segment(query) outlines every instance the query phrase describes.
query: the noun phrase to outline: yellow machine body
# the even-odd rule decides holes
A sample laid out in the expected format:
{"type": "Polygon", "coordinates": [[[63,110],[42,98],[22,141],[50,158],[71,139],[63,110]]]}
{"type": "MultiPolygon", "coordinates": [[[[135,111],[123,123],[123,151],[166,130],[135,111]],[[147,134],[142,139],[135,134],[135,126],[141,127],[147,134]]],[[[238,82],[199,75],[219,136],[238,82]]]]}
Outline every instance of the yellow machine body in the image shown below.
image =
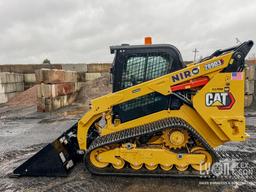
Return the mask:
{"type": "Polygon", "coordinates": [[[205,139],[212,147],[216,147],[228,141],[244,141],[246,137],[245,129],[244,106],[244,75],[242,71],[239,79],[232,79],[232,73],[219,73],[232,62],[231,57],[233,52],[196,64],[191,64],[187,67],[183,69],[149,81],[140,84],[123,90],[100,97],[91,101],[91,109],[81,119],[78,124],[78,132],[77,136],[80,149],[85,150],[87,149],[87,137],[88,131],[92,124],[104,114],[105,114],[107,123],[105,127],[101,129],[100,134],[101,136],[126,129],[132,128],[141,125],[170,117],[179,117],[190,123],[205,139]],[[171,87],[202,76],[209,78],[209,82],[193,96],[192,101],[195,109],[193,109],[184,104],[179,110],[165,110],[158,112],[133,120],[123,123],[112,123],[111,114],[111,110],[113,106],[154,92],[160,93],[164,95],[172,94],[171,87]],[[196,68],[200,69],[199,70],[198,74],[192,76],[184,79],[177,82],[173,82],[171,77],[186,71],[191,71],[196,68]],[[228,92],[232,94],[234,101],[230,109],[220,109],[218,108],[224,105],[221,101],[224,93],[228,92]],[[219,60],[223,60],[223,64],[217,67],[207,70],[206,71],[206,66],[219,60]],[[206,96],[215,99],[211,106],[206,106],[206,96]]]}
{"type": "Polygon", "coordinates": [[[247,41],[238,46],[216,51],[211,55],[196,63],[192,63],[185,66],[177,49],[170,45],[150,45],[148,40],[147,45],[121,46],[114,46],[116,56],[113,64],[115,68],[113,77],[118,78],[113,81],[113,93],[97,98],[91,101],[90,109],[80,120],[53,142],[49,144],[38,153],[13,171],[15,175],[39,176],[65,176],[74,165],[84,159],[85,166],[92,173],[106,175],[145,175],[168,176],[199,176],[202,170],[207,172],[214,163],[220,160],[214,148],[230,141],[243,141],[248,137],[246,133],[244,111],[244,60],[253,45],[253,41],[247,41]],[[127,110],[120,108],[136,100],[141,105],[135,105],[127,110]],[[161,74],[163,62],[168,68],[161,74]],[[133,56],[132,61],[128,66],[129,54],[133,56]],[[148,98],[159,99],[152,102],[146,102],[148,98]],[[144,65],[146,69],[140,70],[139,64],[144,65]],[[149,65],[151,71],[149,76],[147,70],[149,65]],[[143,51],[144,56],[138,55],[143,51]],[[167,56],[172,59],[163,59],[167,56]],[[46,160],[50,157],[51,161],[46,160]]]}

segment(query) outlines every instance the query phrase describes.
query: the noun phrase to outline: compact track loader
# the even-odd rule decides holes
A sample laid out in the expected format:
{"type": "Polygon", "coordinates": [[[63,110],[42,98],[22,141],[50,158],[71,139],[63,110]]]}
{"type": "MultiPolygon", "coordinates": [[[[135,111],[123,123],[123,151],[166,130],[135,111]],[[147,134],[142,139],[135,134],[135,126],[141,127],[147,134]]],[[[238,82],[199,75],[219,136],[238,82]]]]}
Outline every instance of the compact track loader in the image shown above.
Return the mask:
{"type": "Polygon", "coordinates": [[[131,45],[111,46],[110,50],[115,56],[112,69],[113,93],[98,98],[91,101],[90,109],[77,123],[55,140],[13,171],[14,176],[66,176],[77,163],[83,162],[88,170],[93,174],[108,175],[174,176],[199,176],[201,171],[207,171],[214,163],[219,161],[219,157],[214,148],[230,141],[244,141],[248,136],[245,131],[244,102],[244,60],[253,45],[253,41],[247,41],[237,46],[226,49],[216,51],[200,61],[185,65],[177,48],[168,44],[151,44],[151,40],[147,38],[144,45],[131,45]]]}

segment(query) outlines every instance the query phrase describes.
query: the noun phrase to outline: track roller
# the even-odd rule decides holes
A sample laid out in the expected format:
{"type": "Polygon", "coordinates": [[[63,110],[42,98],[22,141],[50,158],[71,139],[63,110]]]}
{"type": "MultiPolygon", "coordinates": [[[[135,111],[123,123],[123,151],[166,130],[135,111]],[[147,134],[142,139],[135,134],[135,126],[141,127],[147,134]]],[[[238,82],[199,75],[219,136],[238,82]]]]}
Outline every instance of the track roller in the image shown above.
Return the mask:
{"type": "Polygon", "coordinates": [[[172,169],[173,167],[173,165],[160,165],[161,169],[165,171],[168,171],[172,169]]]}
{"type": "Polygon", "coordinates": [[[148,170],[152,171],[156,169],[158,166],[159,165],[155,164],[151,163],[153,164],[145,164],[145,166],[148,170]]]}
{"type": "Polygon", "coordinates": [[[131,168],[135,170],[138,170],[142,168],[143,164],[135,164],[137,165],[133,164],[130,164],[131,168]]]}

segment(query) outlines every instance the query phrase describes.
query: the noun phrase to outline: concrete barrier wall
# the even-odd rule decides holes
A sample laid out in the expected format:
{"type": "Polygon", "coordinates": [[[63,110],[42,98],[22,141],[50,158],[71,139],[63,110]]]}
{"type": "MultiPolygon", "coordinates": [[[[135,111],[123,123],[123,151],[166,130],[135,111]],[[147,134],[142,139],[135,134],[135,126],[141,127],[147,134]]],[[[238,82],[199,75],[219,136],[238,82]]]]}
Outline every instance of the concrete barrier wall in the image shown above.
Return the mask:
{"type": "Polygon", "coordinates": [[[3,72],[1,73],[0,74],[0,83],[10,83],[23,82],[24,79],[22,78],[24,78],[22,74],[11,73],[7,72],[3,72]]]}
{"type": "Polygon", "coordinates": [[[73,71],[80,72],[109,72],[109,68],[110,69],[112,64],[110,63],[96,63],[88,64],[82,63],[79,63],[75,64],[30,64],[14,64],[0,65],[0,72],[6,72],[21,73],[25,74],[34,73],[35,70],[38,70],[43,68],[54,69],[60,69],[73,71]]]}
{"type": "MultiPolygon", "coordinates": [[[[24,74],[24,88],[25,90],[32,87],[36,84],[41,82],[42,80],[38,82],[36,82],[36,71],[38,71],[41,69],[58,69],[58,70],[62,69],[65,71],[77,71],[76,75],[68,74],[67,73],[65,78],[63,76],[64,80],[58,82],[71,82],[75,81],[76,77],[78,82],[82,82],[90,80],[93,80],[100,77],[99,73],[109,73],[112,64],[110,63],[93,63],[91,64],[80,63],[76,64],[53,64],[49,65],[43,64],[16,64],[4,65],[0,65],[0,72],[11,72],[20,73],[24,74]],[[89,72],[88,76],[86,77],[86,72],[89,72]]],[[[46,76],[51,78],[45,79],[45,83],[49,82],[53,82],[53,80],[57,74],[56,73],[51,76],[47,74],[46,76]]]]}
{"type": "Polygon", "coordinates": [[[35,75],[37,83],[47,83],[52,84],[56,83],[71,82],[77,82],[77,78],[78,78],[77,72],[73,71],[68,71],[53,69],[39,69],[41,70],[36,70],[35,75]]]}
{"type": "Polygon", "coordinates": [[[4,103],[8,102],[11,98],[15,96],[21,92],[24,91],[24,78],[22,74],[11,73],[7,72],[1,72],[0,75],[0,103],[4,103]]]}
{"type": "Polygon", "coordinates": [[[24,83],[36,83],[36,80],[35,73],[32,73],[28,74],[24,74],[24,83]]]}
{"type": "Polygon", "coordinates": [[[19,82],[17,83],[6,83],[0,84],[0,93],[6,93],[19,92],[24,91],[24,84],[23,82],[19,82]]]}
{"type": "Polygon", "coordinates": [[[0,65],[0,72],[10,72],[15,73],[30,74],[36,72],[34,71],[42,68],[57,69],[62,69],[62,66],[59,64],[53,64],[49,65],[43,64],[10,64],[8,65],[0,65]]]}
{"type": "Polygon", "coordinates": [[[32,73],[28,74],[24,74],[24,89],[26,90],[32,87],[37,84],[36,80],[35,73],[32,73]]]}
{"type": "Polygon", "coordinates": [[[248,107],[252,105],[253,101],[253,95],[245,95],[245,100],[244,104],[245,102],[245,107],[248,107]]]}
{"type": "Polygon", "coordinates": [[[100,73],[86,73],[85,77],[86,75],[86,81],[88,81],[96,79],[102,76],[102,74],[100,73]]]}
{"type": "Polygon", "coordinates": [[[63,70],[67,70],[79,72],[87,72],[87,64],[83,64],[77,63],[79,64],[61,64],[63,70]]]}
{"type": "Polygon", "coordinates": [[[254,90],[255,92],[254,87],[254,80],[250,80],[246,79],[245,82],[245,94],[249,95],[254,94],[254,90]]]}
{"type": "Polygon", "coordinates": [[[88,64],[87,67],[87,72],[90,73],[101,73],[110,72],[110,69],[112,65],[109,63],[99,63],[95,64],[88,64]]]}
{"type": "Polygon", "coordinates": [[[254,60],[250,61],[247,61],[245,68],[245,107],[250,107],[253,103],[256,98],[255,90],[256,74],[256,61],[254,60]]]}
{"type": "Polygon", "coordinates": [[[80,89],[84,84],[84,82],[70,82],[72,83],[67,83],[51,84],[47,84],[41,83],[38,87],[37,93],[38,97],[43,97],[48,98],[61,96],[71,94],[80,90],[80,89]]]}
{"type": "Polygon", "coordinates": [[[78,93],[78,92],[84,84],[86,82],[78,82],[78,73],[75,71],[56,70],[56,69],[51,70],[47,69],[43,69],[36,71],[36,81],[41,83],[37,90],[38,103],[37,107],[38,111],[46,112],[50,112],[65,106],[69,105],[74,102],[78,93]]]}
{"type": "Polygon", "coordinates": [[[48,98],[42,97],[38,98],[38,103],[37,110],[43,112],[49,112],[54,111],[58,109],[71,104],[75,101],[78,94],[78,92],[74,92],[74,93],[66,95],[56,97],[52,98],[48,98]]]}

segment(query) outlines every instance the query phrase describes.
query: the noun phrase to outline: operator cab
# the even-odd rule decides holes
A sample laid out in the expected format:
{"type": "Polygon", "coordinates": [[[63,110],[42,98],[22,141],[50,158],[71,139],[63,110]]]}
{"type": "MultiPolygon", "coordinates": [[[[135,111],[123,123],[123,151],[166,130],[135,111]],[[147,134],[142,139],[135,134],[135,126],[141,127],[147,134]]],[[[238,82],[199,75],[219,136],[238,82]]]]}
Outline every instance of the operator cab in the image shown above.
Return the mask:
{"type": "MultiPolygon", "coordinates": [[[[145,45],[132,45],[124,44],[120,46],[111,46],[110,49],[112,54],[115,53],[115,57],[113,62],[113,66],[111,70],[113,83],[113,92],[114,92],[142,83],[181,69],[185,67],[181,55],[179,51],[175,46],[168,44],[150,44],[146,43],[145,45]]],[[[118,105],[113,107],[113,111],[116,116],[123,122],[124,122],[141,117],[158,111],[170,108],[170,100],[172,96],[165,96],[155,92],[148,95],[141,97],[135,99],[118,105]]],[[[179,102],[175,102],[174,105],[178,105],[173,107],[176,108],[180,106],[179,102]]]]}
{"type": "Polygon", "coordinates": [[[115,53],[115,56],[112,69],[111,71],[113,76],[113,92],[115,92],[135,85],[164,75],[177,70],[181,69],[185,67],[180,53],[178,49],[172,45],[168,44],[139,45],[129,45],[125,44],[120,46],[111,46],[110,49],[112,54],[115,53]]]}

